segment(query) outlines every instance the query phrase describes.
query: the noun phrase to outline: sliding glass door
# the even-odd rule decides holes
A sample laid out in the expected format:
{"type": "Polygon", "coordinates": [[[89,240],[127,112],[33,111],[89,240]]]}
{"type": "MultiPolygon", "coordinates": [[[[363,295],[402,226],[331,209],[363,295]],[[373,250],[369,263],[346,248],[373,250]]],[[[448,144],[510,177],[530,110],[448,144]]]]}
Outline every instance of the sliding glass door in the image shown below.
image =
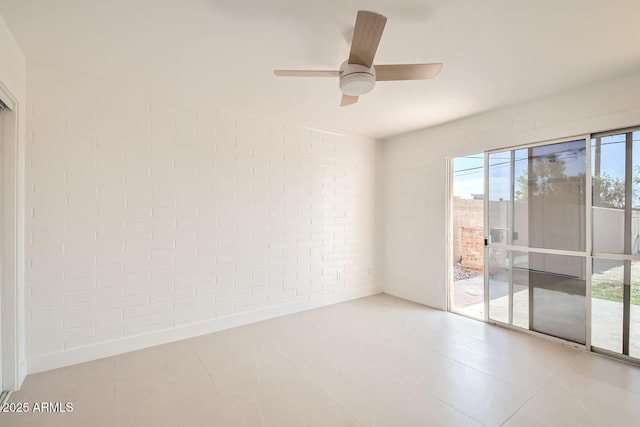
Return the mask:
{"type": "MultiPolygon", "coordinates": [[[[459,204],[472,205],[476,212],[482,208],[484,225],[484,252],[481,257],[469,251],[479,240],[481,232],[477,223],[471,231],[460,225],[460,249],[457,260],[463,269],[469,269],[472,261],[482,260],[485,269],[475,269],[476,278],[462,280],[454,290],[465,291],[452,296],[456,303],[452,310],[496,323],[510,325],[585,345],[591,350],[635,361],[640,360],[640,127],[553,142],[492,151],[467,157],[482,163],[455,169],[454,187],[464,188],[466,173],[484,174],[484,190],[473,190],[473,201],[453,200],[459,204]],[[484,302],[462,307],[459,302],[470,300],[467,294],[485,298],[484,302]],[[484,293],[477,291],[482,273],[484,277],[484,293]]],[[[476,187],[483,181],[475,178],[476,187]]]]}
{"type": "Polygon", "coordinates": [[[573,140],[518,149],[490,152],[487,157],[487,198],[485,205],[487,216],[487,258],[486,279],[488,286],[489,319],[583,344],[586,344],[587,246],[586,209],[587,193],[587,139],[573,140]]]}

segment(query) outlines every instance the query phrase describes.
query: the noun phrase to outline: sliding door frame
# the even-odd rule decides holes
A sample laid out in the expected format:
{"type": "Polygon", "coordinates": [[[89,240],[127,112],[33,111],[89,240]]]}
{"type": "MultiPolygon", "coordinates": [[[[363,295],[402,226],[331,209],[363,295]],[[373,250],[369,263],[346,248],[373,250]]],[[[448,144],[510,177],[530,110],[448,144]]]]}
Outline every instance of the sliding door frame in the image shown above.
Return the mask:
{"type": "MultiPolygon", "coordinates": [[[[484,279],[485,321],[489,323],[539,336],[574,347],[582,349],[591,349],[591,304],[592,242],[592,221],[591,208],[592,204],[591,175],[591,133],[570,137],[550,140],[527,144],[489,150],[485,151],[484,208],[485,245],[484,252],[485,258],[484,279]],[[516,150],[526,149],[581,140],[585,140],[585,245],[584,251],[578,251],[555,249],[534,248],[527,246],[513,245],[512,235],[513,231],[513,212],[515,176],[515,169],[513,165],[513,155],[516,150]],[[585,261],[585,345],[549,335],[529,329],[519,327],[512,324],[513,314],[513,287],[511,279],[509,285],[509,300],[508,323],[490,318],[489,271],[489,248],[497,250],[514,251],[522,252],[582,257],[585,261]],[[510,190],[511,198],[509,206],[509,235],[507,239],[508,244],[489,244],[489,156],[494,153],[510,152],[512,163],[510,167],[510,190]]],[[[528,301],[531,307],[532,300],[528,301]]]]}

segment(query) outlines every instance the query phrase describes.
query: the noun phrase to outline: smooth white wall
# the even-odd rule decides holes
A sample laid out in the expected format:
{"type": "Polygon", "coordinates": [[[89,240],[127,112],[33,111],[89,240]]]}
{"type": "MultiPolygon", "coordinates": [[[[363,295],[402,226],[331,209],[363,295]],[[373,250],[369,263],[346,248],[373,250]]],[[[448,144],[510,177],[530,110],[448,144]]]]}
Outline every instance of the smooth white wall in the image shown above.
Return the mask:
{"type": "Polygon", "coordinates": [[[20,102],[24,101],[25,97],[25,83],[26,75],[25,71],[26,67],[25,62],[25,58],[12,35],[1,15],[0,16],[0,80],[11,92],[14,97],[20,102]]]}
{"type": "MultiPolygon", "coordinates": [[[[7,388],[18,389],[26,374],[25,344],[24,278],[24,155],[26,92],[26,69],[25,58],[0,14],[0,82],[11,95],[17,103],[17,141],[3,141],[4,146],[3,160],[6,173],[9,169],[5,163],[11,160],[15,182],[11,182],[12,190],[17,209],[12,213],[16,217],[11,221],[15,227],[16,247],[15,259],[11,266],[3,265],[6,274],[10,268],[12,278],[11,283],[2,283],[5,299],[10,300],[15,311],[8,313],[3,313],[3,328],[7,338],[16,342],[15,356],[18,366],[17,373],[9,378],[6,372],[3,379],[7,388]],[[16,317],[9,322],[8,315],[16,317]],[[10,324],[12,331],[7,331],[10,324]]],[[[5,197],[10,192],[5,188],[5,197]]],[[[5,366],[8,360],[4,360],[5,366]]]]}
{"type": "Polygon", "coordinates": [[[268,317],[381,292],[370,269],[374,261],[376,141],[364,138],[327,133],[292,124],[264,120],[158,92],[28,64],[27,217],[27,291],[29,372],[35,372],[203,333],[268,317]]]}
{"type": "Polygon", "coordinates": [[[382,178],[381,198],[382,250],[379,260],[385,292],[446,310],[447,232],[447,214],[448,158],[481,152],[486,150],[543,141],[632,126],[640,124],[640,73],[638,73],[507,109],[487,113],[467,119],[388,139],[381,144],[380,154],[381,158],[380,171],[382,178]]]}

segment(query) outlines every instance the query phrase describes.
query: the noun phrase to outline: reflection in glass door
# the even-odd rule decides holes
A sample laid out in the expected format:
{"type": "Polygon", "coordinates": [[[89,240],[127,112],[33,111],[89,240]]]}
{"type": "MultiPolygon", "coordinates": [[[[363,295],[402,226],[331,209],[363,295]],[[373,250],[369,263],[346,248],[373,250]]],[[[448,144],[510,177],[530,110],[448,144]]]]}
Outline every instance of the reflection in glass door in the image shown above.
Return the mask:
{"type": "Polygon", "coordinates": [[[487,176],[488,187],[487,216],[488,231],[487,272],[489,299],[489,319],[583,344],[586,342],[586,277],[587,273],[586,230],[586,139],[581,139],[520,149],[489,152],[487,176]]]}

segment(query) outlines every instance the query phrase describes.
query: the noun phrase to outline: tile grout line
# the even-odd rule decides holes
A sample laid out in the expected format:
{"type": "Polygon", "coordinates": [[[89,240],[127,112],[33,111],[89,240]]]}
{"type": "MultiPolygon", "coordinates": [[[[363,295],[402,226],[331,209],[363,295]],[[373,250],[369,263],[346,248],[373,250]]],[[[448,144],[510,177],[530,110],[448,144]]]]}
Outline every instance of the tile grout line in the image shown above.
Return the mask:
{"type": "MultiPolygon", "coordinates": [[[[301,371],[283,354],[269,342],[263,339],[262,345],[267,346],[276,353],[297,373],[308,382],[327,399],[332,402],[352,420],[360,427],[364,427],[354,416],[333,399],[321,388],[301,371]]],[[[193,345],[193,343],[189,343],[191,347],[196,354],[200,362],[204,368],[211,382],[217,387],[218,386],[211,376],[209,371],[203,361],[200,355],[193,345]]],[[[314,326],[307,322],[302,319],[304,322],[313,327],[314,326]]],[[[255,401],[255,393],[251,393],[254,399],[255,401]]],[[[256,325],[262,323],[257,321],[256,325]]],[[[259,407],[258,407],[260,412],[262,412],[259,407]]],[[[262,413],[260,413],[261,417],[262,419],[262,413]]],[[[236,405],[231,405],[232,407],[236,405]]]]}
{"type": "Polygon", "coordinates": [[[279,355],[303,378],[307,381],[326,398],[332,402],[359,426],[364,427],[357,419],[338,402],[336,401],[330,396],[317,384],[309,377],[304,373],[296,366],[280,351],[276,348],[271,344],[271,343],[267,342],[264,344],[268,346],[279,355]]]}
{"type": "Polygon", "coordinates": [[[542,391],[542,389],[552,382],[557,376],[555,373],[553,376],[534,392],[532,396],[531,396],[500,424],[500,426],[503,426],[520,411],[531,401],[542,391]]]}
{"type": "MultiPolygon", "coordinates": [[[[411,386],[415,389],[428,395],[456,411],[482,425],[486,425],[484,423],[431,393],[427,390],[422,389],[419,385],[409,379],[403,377],[391,370],[381,365],[377,362],[369,358],[366,353],[356,348],[351,347],[355,353],[363,357],[370,362],[387,372],[393,375],[400,380],[411,386]]],[[[489,373],[483,371],[439,352],[429,350],[430,352],[467,368],[471,369],[476,372],[489,377],[495,381],[507,386],[512,387],[524,393],[528,394],[532,392],[521,387],[496,377],[489,373]]],[[[518,409],[505,420],[501,425],[506,422],[539,393],[542,388],[543,388],[557,377],[557,373],[553,372],[552,376],[545,382],[536,389],[533,392],[518,409]]],[[[328,337],[338,342],[342,341],[341,340],[306,320],[302,319],[305,323],[310,325],[328,337]]],[[[559,369],[564,369],[580,354],[578,353],[565,362],[559,369]]],[[[390,335],[387,338],[398,336],[398,332],[390,335]]],[[[468,336],[468,335],[460,333],[463,335],[468,336]]]]}
{"type": "MultiPolygon", "coordinates": [[[[512,418],[519,412],[540,393],[543,389],[554,381],[558,376],[557,372],[539,387],[530,398],[529,398],[504,421],[499,425],[502,427],[512,418]]],[[[557,370],[560,371],[566,369],[580,354],[579,352],[569,360],[557,370]]]]}
{"type": "MultiPolygon", "coordinates": [[[[453,357],[437,351],[433,351],[431,352],[452,361],[460,364],[481,373],[489,376],[499,382],[527,393],[531,391],[525,389],[518,385],[514,384],[495,376],[490,373],[453,358],[453,357]]],[[[552,344],[558,344],[562,347],[578,351],[576,355],[572,356],[569,360],[559,367],[558,369],[563,369],[575,358],[580,354],[579,350],[557,343],[552,344]]],[[[506,329],[499,326],[481,321],[478,321],[482,324],[484,324],[488,327],[497,329],[494,330],[506,329]]],[[[471,335],[468,335],[462,332],[458,332],[462,335],[479,341],[479,339],[471,335]]],[[[536,389],[535,388],[534,395],[543,386],[547,384],[544,384],[536,389]]],[[[550,380],[556,376],[556,372],[552,372],[552,376],[550,380]]],[[[444,312],[446,314],[452,314],[457,315],[456,313],[444,312]]],[[[515,333],[521,334],[521,332],[517,332],[515,333]]],[[[551,369],[547,368],[550,371],[551,373],[551,369]]]]}
{"type": "MultiPolygon", "coordinates": [[[[418,392],[424,393],[434,399],[458,413],[472,420],[477,423],[486,427],[486,425],[478,420],[439,398],[439,397],[433,395],[427,391],[422,389],[414,383],[404,378],[373,360],[372,360],[359,350],[356,349],[352,351],[357,355],[372,363],[385,372],[394,376],[402,382],[408,385],[418,392]]],[[[309,322],[303,319],[303,321],[329,338],[339,343],[342,341],[338,338],[333,336],[309,322]]],[[[285,359],[287,358],[278,351],[285,359]]],[[[315,383],[313,384],[320,388],[315,383]]],[[[308,380],[312,382],[314,382],[310,379],[308,380]]],[[[287,359],[290,364],[291,362],[287,359]]],[[[302,375],[307,376],[301,373],[302,375]]]]}
{"type": "MultiPolygon", "coordinates": [[[[355,354],[365,358],[368,361],[372,363],[384,371],[394,376],[401,381],[418,391],[424,393],[448,407],[468,418],[484,426],[485,424],[467,414],[449,403],[444,401],[438,397],[421,388],[411,381],[400,376],[391,370],[381,365],[377,362],[369,358],[367,354],[358,349],[354,349],[355,354]]],[[[310,323],[310,322],[304,321],[328,337],[340,343],[342,341],[338,338],[333,336],[329,333],[310,323]]],[[[389,337],[398,336],[394,334],[389,337]]],[[[438,353],[433,353],[439,355],[438,353]]],[[[463,364],[462,364],[464,366],[468,366],[463,364]]],[[[471,369],[475,368],[470,367],[471,369]]]]}
{"type": "MultiPolygon", "coordinates": [[[[605,360],[611,362],[617,363],[621,363],[626,366],[634,368],[640,368],[640,366],[612,357],[598,353],[592,352],[585,350],[584,352],[579,354],[576,358],[582,355],[590,357],[597,357],[605,360]]],[[[595,381],[600,382],[623,392],[630,393],[639,397],[640,397],[640,390],[634,391],[635,390],[626,389],[616,385],[601,381],[595,378],[588,377],[576,372],[576,374],[584,378],[590,379],[595,381]]],[[[573,361],[572,359],[565,367],[568,367],[573,361]]]]}
{"type": "Polygon", "coordinates": [[[486,426],[484,423],[454,406],[450,403],[445,401],[439,397],[426,390],[422,389],[420,386],[408,379],[404,378],[395,372],[381,365],[377,362],[370,359],[365,355],[358,352],[358,354],[362,356],[367,360],[395,377],[402,382],[413,388],[413,389],[417,391],[425,394],[436,400],[455,411],[481,425],[486,426]]]}
{"type": "MultiPolygon", "coordinates": [[[[191,341],[193,339],[189,339],[189,345],[192,350],[195,354],[202,367],[205,371],[211,383],[216,389],[220,389],[220,387],[213,378],[209,370],[204,363],[199,353],[191,341]]],[[[238,403],[234,404],[230,402],[225,401],[227,408],[231,410],[235,409],[238,403]]],[[[233,419],[237,421],[234,415],[233,419]]],[[[252,391],[251,395],[255,394],[252,391]]],[[[193,338],[198,338],[197,336],[193,338]]],[[[261,417],[262,419],[262,415],[260,413],[261,417]]]]}
{"type": "MultiPolygon", "coordinates": [[[[432,350],[428,350],[433,354],[444,358],[473,370],[481,374],[486,375],[503,384],[517,389],[526,393],[530,391],[525,389],[520,386],[511,383],[501,379],[488,372],[483,371],[475,367],[453,358],[445,354],[432,350]]],[[[324,330],[303,319],[301,319],[328,337],[338,341],[342,341],[340,339],[330,334],[330,332],[324,330]]],[[[368,360],[384,369],[388,369],[380,365],[375,361],[369,358],[366,353],[356,349],[356,352],[364,357],[368,360]]],[[[390,338],[399,335],[395,333],[385,338],[390,338]]],[[[461,333],[461,335],[467,336],[476,339],[475,337],[461,333]]],[[[405,379],[409,382],[411,380],[405,379]]]]}

